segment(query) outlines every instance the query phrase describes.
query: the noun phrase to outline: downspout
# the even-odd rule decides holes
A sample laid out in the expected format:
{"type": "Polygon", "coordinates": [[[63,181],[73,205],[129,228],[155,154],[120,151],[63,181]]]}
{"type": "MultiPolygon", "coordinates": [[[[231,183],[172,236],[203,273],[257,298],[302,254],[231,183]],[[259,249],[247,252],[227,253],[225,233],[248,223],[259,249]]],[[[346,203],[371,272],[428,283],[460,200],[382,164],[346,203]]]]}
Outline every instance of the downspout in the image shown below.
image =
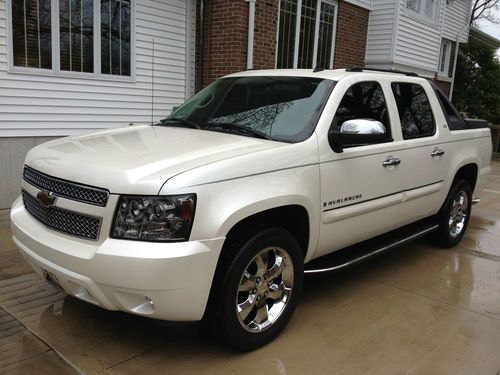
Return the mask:
{"type": "Polygon", "coordinates": [[[255,15],[255,6],[256,0],[245,0],[249,3],[248,26],[248,34],[247,57],[247,65],[246,69],[248,70],[253,68],[253,55],[254,37],[255,15]]]}
{"type": "Polygon", "coordinates": [[[457,35],[455,49],[455,53],[453,67],[452,77],[452,81],[450,87],[449,100],[451,101],[452,99],[455,82],[456,70],[458,55],[459,46],[459,42],[460,38],[465,31],[470,27],[470,23],[469,25],[472,9],[472,3],[469,5],[471,5],[470,9],[468,13],[467,22],[457,35]]]}
{"type": "Polygon", "coordinates": [[[204,8],[204,0],[200,0],[199,4],[200,34],[199,32],[200,37],[199,44],[199,57],[198,66],[199,74],[198,91],[202,89],[203,87],[203,81],[204,59],[204,20],[203,16],[204,8]]]}
{"type": "Polygon", "coordinates": [[[455,80],[457,62],[459,46],[459,40],[462,35],[469,25],[468,24],[462,28],[457,36],[455,43],[455,50],[453,68],[452,76],[452,80],[450,88],[449,98],[450,102],[452,99],[455,80]]]}

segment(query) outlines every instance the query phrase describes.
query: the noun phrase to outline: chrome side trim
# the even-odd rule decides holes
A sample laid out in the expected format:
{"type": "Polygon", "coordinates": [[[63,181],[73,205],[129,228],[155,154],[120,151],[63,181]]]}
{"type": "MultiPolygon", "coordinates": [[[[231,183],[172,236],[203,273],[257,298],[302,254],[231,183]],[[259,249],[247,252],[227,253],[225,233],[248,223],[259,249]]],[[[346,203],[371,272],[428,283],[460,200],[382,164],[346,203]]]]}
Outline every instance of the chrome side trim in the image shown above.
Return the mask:
{"type": "Polygon", "coordinates": [[[437,229],[439,225],[436,224],[428,228],[414,234],[405,238],[399,240],[389,245],[385,246],[370,253],[354,259],[342,264],[331,267],[320,269],[305,270],[303,274],[316,274],[335,271],[345,268],[360,262],[367,259],[371,257],[382,253],[400,245],[404,244],[433,231],[437,229]]]}

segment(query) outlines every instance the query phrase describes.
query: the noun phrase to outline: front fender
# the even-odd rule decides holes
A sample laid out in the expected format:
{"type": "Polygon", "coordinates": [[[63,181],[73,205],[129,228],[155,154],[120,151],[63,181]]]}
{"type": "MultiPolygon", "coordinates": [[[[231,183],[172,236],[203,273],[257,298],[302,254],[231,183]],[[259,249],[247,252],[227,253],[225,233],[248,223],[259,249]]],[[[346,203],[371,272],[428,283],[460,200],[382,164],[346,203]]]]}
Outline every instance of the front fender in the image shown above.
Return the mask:
{"type": "Polygon", "coordinates": [[[320,204],[319,185],[319,169],[318,164],[297,167],[224,181],[217,182],[196,186],[197,204],[190,240],[210,239],[225,237],[234,226],[242,220],[260,212],[279,207],[290,205],[298,205],[304,207],[309,216],[309,231],[310,235],[306,261],[313,256],[317,245],[319,233],[320,204]]]}

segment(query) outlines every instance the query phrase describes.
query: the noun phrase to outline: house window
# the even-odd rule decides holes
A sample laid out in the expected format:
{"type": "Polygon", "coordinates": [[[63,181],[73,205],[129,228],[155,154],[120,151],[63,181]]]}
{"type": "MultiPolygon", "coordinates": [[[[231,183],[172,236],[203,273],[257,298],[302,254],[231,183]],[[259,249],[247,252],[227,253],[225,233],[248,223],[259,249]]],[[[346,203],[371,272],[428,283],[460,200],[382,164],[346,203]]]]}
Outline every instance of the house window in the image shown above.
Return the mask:
{"type": "Polygon", "coordinates": [[[52,69],[51,24],[51,0],[14,0],[12,3],[12,41],[14,58],[13,62],[15,66],[30,68],[52,69]]]}
{"type": "Polygon", "coordinates": [[[411,14],[416,17],[426,21],[434,23],[437,21],[438,9],[439,0],[406,0],[406,9],[407,13],[411,14]]]}
{"type": "Polygon", "coordinates": [[[101,70],[103,74],[124,75],[130,75],[130,27],[131,23],[130,19],[131,11],[130,1],[122,0],[101,0],[101,70]]]}
{"type": "Polygon", "coordinates": [[[28,68],[49,69],[55,72],[79,72],[118,76],[131,76],[131,37],[132,31],[131,0],[12,0],[12,62],[14,67],[28,68]],[[57,40],[58,46],[54,55],[56,61],[52,61],[53,49],[52,40],[57,40]],[[99,63],[96,67],[94,62],[99,63]]]}
{"type": "Polygon", "coordinates": [[[441,46],[439,62],[438,67],[438,71],[440,74],[448,76],[449,72],[449,68],[451,55],[451,42],[443,40],[441,46]]]}
{"type": "Polygon", "coordinates": [[[59,29],[60,51],[60,69],[67,71],[90,72],[94,72],[93,61],[93,46],[94,42],[93,19],[93,0],[59,0],[59,29]]]}
{"type": "Polygon", "coordinates": [[[334,41],[337,6],[334,2],[322,0],[281,0],[280,5],[280,12],[279,29],[277,53],[277,68],[311,68],[315,67],[330,68],[333,66],[333,57],[334,41]]]}

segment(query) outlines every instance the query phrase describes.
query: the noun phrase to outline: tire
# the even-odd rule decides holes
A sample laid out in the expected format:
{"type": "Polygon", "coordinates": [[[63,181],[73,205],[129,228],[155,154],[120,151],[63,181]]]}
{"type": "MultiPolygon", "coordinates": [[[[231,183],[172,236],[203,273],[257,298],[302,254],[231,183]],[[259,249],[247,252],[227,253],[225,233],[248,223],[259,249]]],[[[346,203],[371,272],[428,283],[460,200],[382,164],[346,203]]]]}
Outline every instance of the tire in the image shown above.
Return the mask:
{"type": "Polygon", "coordinates": [[[300,296],[303,282],[303,257],[301,249],[295,237],[289,231],[279,228],[264,230],[252,235],[247,236],[237,243],[231,243],[229,251],[231,255],[225,267],[221,268],[222,276],[214,287],[214,299],[211,301],[208,322],[211,334],[228,346],[241,351],[249,351],[261,347],[276,338],[285,327],[294,312],[300,296]]]}
{"type": "Polygon", "coordinates": [[[472,191],[470,185],[464,180],[460,180],[453,185],[439,213],[439,226],[434,236],[434,242],[442,247],[449,248],[456,246],[461,240],[466,230],[470,218],[472,202],[472,191]]]}

